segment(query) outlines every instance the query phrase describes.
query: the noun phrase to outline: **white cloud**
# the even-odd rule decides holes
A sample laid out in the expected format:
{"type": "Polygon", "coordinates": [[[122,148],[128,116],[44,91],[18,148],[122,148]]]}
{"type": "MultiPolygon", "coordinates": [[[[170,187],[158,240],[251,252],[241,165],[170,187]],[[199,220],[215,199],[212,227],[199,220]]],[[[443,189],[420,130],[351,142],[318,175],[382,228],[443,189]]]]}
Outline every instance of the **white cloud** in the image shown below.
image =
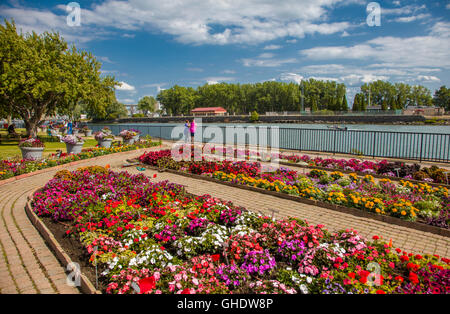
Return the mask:
{"type": "Polygon", "coordinates": [[[264,54],[260,54],[257,58],[244,58],[240,60],[245,67],[278,67],[285,64],[293,63],[297,62],[297,59],[293,58],[281,59],[276,59],[274,58],[275,54],[271,53],[262,53],[264,54]]]}
{"type": "Polygon", "coordinates": [[[441,81],[438,77],[434,76],[420,75],[417,78],[417,80],[427,82],[439,82],[441,81]]]}
{"type": "Polygon", "coordinates": [[[233,70],[223,70],[222,73],[227,74],[234,74],[237,72],[233,70]]]}
{"type": "Polygon", "coordinates": [[[232,81],[236,80],[235,79],[234,77],[208,77],[203,80],[206,81],[208,85],[212,85],[217,84],[221,82],[232,81]]]}
{"type": "Polygon", "coordinates": [[[118,82],[122,85],[119,86],[118,84],[116,87],[117,90],[122,91],[135,91],[135,87],[131,85],[127,84],[128,83],[121,81],[123,82],[118,82]]]}
{"type": "MultiPolygon", "coordinates": [[[[181,1],[137,0],[120,1],[116,0],[107,0],[101,3],[94,3],[89,7],[81,7],[81,24],[84,31],[83,36],[86,41],[98,38],[98,34],[103,29],[110,28],[118,30],[125,30],[127,35],[136,30],[163,33],[172,35],[178,42],[192,44],[215,44],[220,45],[237,43],[256,44],[286,37],[292,38],[302,38],[310,34],[328,34],[341,33],[352,25],[348,22],[328,22],[328,17],[331,11],[337,4],[342,6],[355,1],[335,0],[286,0],[278,2],[263,0],[231,0],[211,1],[185,0],[181,1]]],[[[13,12],[14,8],[8,8],[9,12],[1,12],[5,15],[19,19],[31,28],[48,29],[49,25],[66,30],[68,34],[75,33],[65,25],[66,16],[65,5],[59,5],[55,8],[61,11],[61,16],[51,12],[21,7],[20,12],[13,12]]]]}
{"type": "Polygon", "coordinates": [[[283,81],[293,81],[299,85],[304,78],[304,77],[298,74],[294,73],[282,73],[280,76],[280,80],[283,81]]]}
{"type": "Polygon", "coordinates": [[[201,72],[205,71],[201,68],[191,67],[190,68],[186,68],[187,71],[194,72],[201,72]]]}
{"type": "Polygon", "coordinates": [[[395,21],[405,23],[413,22],[414,21],[426,19],[431,17],[431,15],[429,14],[419,14],[417,15],[409,16],[396,18],[395,21]]]}
{"type": "Polygon", "coordinates": [[[99,60],[104,62],[105,63],[109,63],[113,64],[116,63],[112,61],[108,58],[110,57],[106,57],[102,56],[104,57],[97,57],[99,60]]]}
{"type": "Polygon", "coordinates": [[[119,102],[126,104],[134,104],[136,103],[134,99],[130,99],[129,98],[125,99],[118,99],[119,102]]]}
{"type": "Polygon", "coordinates": [[[450,30],[450,23],[442,22],[436,24],[431,28],[429,36],[421,36],[405,38],[395,37],[379,37],[357,45],[351,46],[339,46],[317,47],[309,49],[301,50],[300,54],[311,60],[319,60],[340,59],[369,61],[373,63],[378,62],[394,65],[394,67],[423,67],[450,68],[450,42],[449,38],[450,30]]]}
{"type": "Polygon", "coordinates": [[[277,50],[282,48],[282,46],[280,45],[268,45],[264,47],[263,50],[277,50]]]}

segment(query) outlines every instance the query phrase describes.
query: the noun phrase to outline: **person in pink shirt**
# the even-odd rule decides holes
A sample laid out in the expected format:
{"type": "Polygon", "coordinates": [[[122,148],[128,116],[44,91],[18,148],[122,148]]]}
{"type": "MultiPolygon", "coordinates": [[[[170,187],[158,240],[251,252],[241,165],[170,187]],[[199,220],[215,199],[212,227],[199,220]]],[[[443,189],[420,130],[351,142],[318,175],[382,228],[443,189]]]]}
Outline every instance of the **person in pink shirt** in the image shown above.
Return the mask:
{"type": "Polygon", "coordinates": [[[196,129],[196,127],[195,120],[192,120],[191,124],[190,122],[190,126],[189,129],[191,134],[191,138],[192,142],[194,141],[194,137],[196,129]]]}

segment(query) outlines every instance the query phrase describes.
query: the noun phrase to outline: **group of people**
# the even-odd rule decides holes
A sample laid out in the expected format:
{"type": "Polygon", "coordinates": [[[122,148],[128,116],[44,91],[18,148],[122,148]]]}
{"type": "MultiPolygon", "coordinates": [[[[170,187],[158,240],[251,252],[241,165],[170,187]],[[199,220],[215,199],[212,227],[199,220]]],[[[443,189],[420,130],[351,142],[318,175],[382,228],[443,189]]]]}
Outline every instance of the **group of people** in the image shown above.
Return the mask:
{"type": "Polygon", "coordinates": [[[192,142],[194,141],[194,137],[196,129],[196,127],[195,120],[192,120],[192,122],[188,122],[190,121],[188,120],[185,121],[184,130],[184,134],[185,142],[189,142],[189,140],[190,138],[192,142]]]}

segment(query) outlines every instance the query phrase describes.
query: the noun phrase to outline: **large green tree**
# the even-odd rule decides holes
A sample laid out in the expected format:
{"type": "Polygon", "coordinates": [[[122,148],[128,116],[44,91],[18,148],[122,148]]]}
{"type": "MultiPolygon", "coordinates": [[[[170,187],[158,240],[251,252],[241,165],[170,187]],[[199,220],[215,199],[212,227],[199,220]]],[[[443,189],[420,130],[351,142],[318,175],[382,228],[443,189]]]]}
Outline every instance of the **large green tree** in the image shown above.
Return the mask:
{"type": "Polygon", "coordinates": [[[150,112],[155,112],[156,108],[157,100],[152,96],[145,96],[141,98],[138,103],[138,109],[144,113],[144,115],[146,115],[150,112]]]}
{"type": "Polygon", "coordinates": [[[48,33],[38,34],[34,32],[25,34],[18,33],[14,22],[5,21],[5,25],[0,25],[0,105],[21,118],[24,122],[28,135],[33,137],[37,136],[37,128],[45,118],[59,114],[67,114],[73,111],[78,104],[83,103],[89,106],[101,108],[111,101],[116,83],[113,77],[100,78],[100,64],[90,53],[78,50],[73,46],[69,47],[66,41],[57,33],[48,33]]]}
{"type": "Polygon", "coordinates": [[[441,86],[438,90],[436,90],[433,98],[433,102],[435,106],[441,107],[445,108],[446,111],[450,111],[450,89],[445,86],[441,86]]]}

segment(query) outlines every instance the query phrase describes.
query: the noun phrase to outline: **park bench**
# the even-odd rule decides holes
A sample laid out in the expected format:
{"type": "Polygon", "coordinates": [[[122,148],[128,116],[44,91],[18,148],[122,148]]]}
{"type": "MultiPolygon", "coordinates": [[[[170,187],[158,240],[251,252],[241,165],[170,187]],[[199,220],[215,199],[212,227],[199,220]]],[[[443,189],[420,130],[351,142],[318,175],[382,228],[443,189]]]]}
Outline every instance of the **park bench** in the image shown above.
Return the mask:
{"type": "Polygon", "coordinates": [[[17,142],[19,143],[24,136],[25,135],[19,134],[1,134],[0,137],[0,144],[5,143],[17,142]]]}

